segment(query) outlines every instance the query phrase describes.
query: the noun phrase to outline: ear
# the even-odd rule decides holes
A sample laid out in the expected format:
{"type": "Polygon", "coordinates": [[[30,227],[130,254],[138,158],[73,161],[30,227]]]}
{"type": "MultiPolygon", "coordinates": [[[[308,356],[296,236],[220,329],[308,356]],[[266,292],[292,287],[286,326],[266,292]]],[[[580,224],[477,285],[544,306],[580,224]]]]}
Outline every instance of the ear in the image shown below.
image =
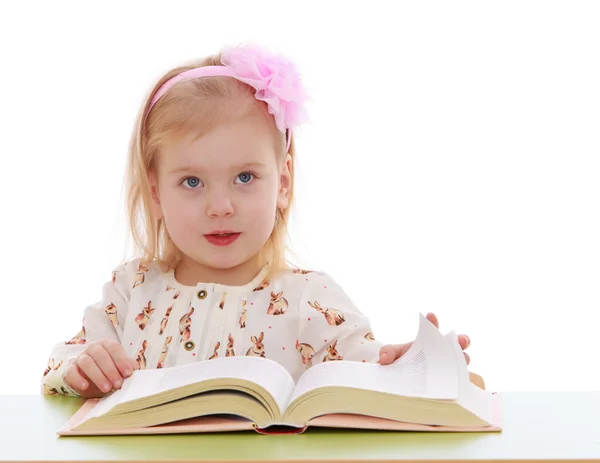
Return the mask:
{"type": "Polygon", "coordinates": [[[280,174],[279,188],[277,202],[277,207],[280,209],[284,209],[288,207],[289,199],[289,194],[291,189],[292,183],[292,178],[291,174],[292,168],[292,158],[289,152],[286,156],[283,166],[281,167],[280,174]]]}
{"type": "Polygon", "coordinates": [[[153,169],[149,171],[149,175],[151,194],[151,207],[156,219],[162,219],[163,215],[162,209],[159,196],[158,181],[156,171],[153,169]]]}

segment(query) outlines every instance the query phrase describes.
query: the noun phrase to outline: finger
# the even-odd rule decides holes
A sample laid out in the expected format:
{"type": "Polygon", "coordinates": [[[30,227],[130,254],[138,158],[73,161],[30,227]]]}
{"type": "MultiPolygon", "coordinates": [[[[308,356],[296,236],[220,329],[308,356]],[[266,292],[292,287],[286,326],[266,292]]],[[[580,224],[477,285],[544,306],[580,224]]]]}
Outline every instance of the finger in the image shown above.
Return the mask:
{"type": "MultiPolygon", "coordinates": [[[[133,366],[131,363],[130,359],[127,358],[125,350],[121,344],[115,340],[111,340],[105,339],[101,343],[104,348],[108,353],[118,371],[123,378],[129,377],[133,371],[133,366]]],[[[113,380],[113,384],[117,387],[119,387],[115,384],[113,380]]],[[[121,380],[120,376],[118,379],[121,380]]]]}
{"type": "Polygon", "coordinates": [[[439,329],[439,323],[437,318],[435,314],[431,313],[428,313],[426,317],[434,326],[439,329]]]}
{"type": "Polygon", "coordinates": [[[464,354],[466,361],[467,365],[469,365],[470,361],[470,359],[469,355],[465,352],[464,354]]]}
{"type": "Polygon", "coordinates": [[[86,377],[76,364],[72,364],[63,377],[63,379],[68,386],[83,398],[100,398],[107,394],[102,391],[86,377]],[[79,384],[80,388],[75,386],[79,384]]]}
{"type": "Polygon", "coordinates": [[[414,342],[410,342],[410,343],[394,345],[386,345],[381,348],[378,363],[385,365],[391,363],[402,356],[409,350],[413,343],[414,342]]]}
{"type": "Polygon", "coordinates": [[[459,335],[458,338],[459,344],[463,350],[469,347],[471,343],[470,338],[466,335],[462,334],[464,335],[459,335]]]}
{"type": "Polygon", "coordinates": [[[77,359],[77,365],[83,373],[89,378],[90,382],[96,385],[102,391],[106,393],[112,390],[112,386],[110,382],[94,359],[88,353],[81,353],[77,359]]]}
{"type": "Polygon", "coordinates": [[[74,364],[71,364],[64,374],[63,379],[67,385],[81,395],[82,392],[87,390],[90,385],[86,378],[82,375],[80,370],[75,362],[74,364]]]}
{"type": "Polygon", "coordinates": [[[92,398],[101,398],[109,394],[102,391],[94,384],[90,384],[90,385],[87,390],[83,391],[79,393],[82,397],[87,399],[92,398]]]}
{"type": "Polygon", "coordinates": [[[106,378],[108,379],[112,386],[116,389],[120,388],[123,382],[123,378],[111,356],[111,355],[101,343],[95,347],[91,354],[92,357],[106,378]]]}

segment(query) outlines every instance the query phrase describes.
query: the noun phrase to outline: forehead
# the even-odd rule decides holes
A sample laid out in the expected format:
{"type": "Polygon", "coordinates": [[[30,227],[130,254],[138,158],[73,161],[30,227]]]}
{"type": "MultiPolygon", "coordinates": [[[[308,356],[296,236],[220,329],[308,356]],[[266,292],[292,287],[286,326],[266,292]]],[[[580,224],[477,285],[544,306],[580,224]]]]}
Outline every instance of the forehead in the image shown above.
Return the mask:
{"type": "Polygon", "coordinates": [[[234,166],[251,163],[271,164],[275,165],[280,153],[278,146],[279,139],[275,134],[272,127],[261,118],[246,116],[224,121],[211,128],[200,136],[190,133],[165,144],[160,151],[158,164],[160,170],[174,171],[189,168],[196,168],[206,170],[219,170],[234,166]]]}

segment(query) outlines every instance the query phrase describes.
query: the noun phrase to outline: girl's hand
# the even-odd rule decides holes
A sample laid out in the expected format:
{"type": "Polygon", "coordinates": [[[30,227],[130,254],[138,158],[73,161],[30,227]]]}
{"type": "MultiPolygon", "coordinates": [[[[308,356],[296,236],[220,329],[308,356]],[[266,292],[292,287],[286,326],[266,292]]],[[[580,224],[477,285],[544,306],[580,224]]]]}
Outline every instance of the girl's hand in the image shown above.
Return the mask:
{"type": "Polygon", "coordinates": [[[83,350],[69,367],[63,376],[64,381],[74,390],[84,398],[99,398],[121,387],[124,379],[130,376],[139,367],[136,361],[127,357],[123,346],[117,341],[110,339],[102,339],[91,343],[83,350]]]}
{"type": "MultiPolygon", "coordinates": [[[[393,345],[385,345],[380,350],[380,357],[378,363],[385,365],[393,362],[405,354],[409,350],[413,343],[414,342],[409,342],[409,343],[393,345]]],[[[470,346],[470,338],[466,335],[463,334],[458,336],[459,344],[463,350],[464,350],[470,346]]],[[[427,319],[439,329],[439,324],[436,316],[432,313],[427,313],[427,319]]],[[[469,364],[470,360],[469,356],[466,352],[464,353],[467,365],[469,364]]]]}

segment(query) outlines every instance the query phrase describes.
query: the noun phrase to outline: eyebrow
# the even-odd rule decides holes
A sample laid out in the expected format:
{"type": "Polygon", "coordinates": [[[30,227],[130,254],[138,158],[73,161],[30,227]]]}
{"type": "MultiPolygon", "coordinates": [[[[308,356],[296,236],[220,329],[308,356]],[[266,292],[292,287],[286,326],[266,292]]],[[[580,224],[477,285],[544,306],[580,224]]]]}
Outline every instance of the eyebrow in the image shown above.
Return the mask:
{"type": "MultiPolygon", "coordinates": [[[[258,169],[264,168],[267,166],[263,163],[259,162],[248,162],[243,164],[232,167],[232,170],[258,169]]],[[[169,174],[180,174],[186,172],[190,172],[198,170],[204,170],[200,167],[192,166],[182,166],[169,171],[169,174]]]]}

